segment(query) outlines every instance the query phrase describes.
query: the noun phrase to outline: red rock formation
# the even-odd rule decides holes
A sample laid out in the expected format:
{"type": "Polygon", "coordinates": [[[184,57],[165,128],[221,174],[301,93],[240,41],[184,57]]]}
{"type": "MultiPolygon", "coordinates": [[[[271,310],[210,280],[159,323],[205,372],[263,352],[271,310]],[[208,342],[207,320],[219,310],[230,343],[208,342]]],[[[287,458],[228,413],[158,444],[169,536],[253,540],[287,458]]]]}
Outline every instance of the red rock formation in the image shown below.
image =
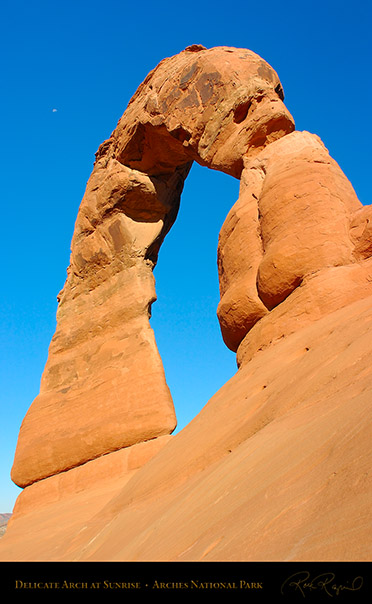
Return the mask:
{"type": "Polygon", "coordinates": [[[242,366],[234,377],[221,388],[187,427],[172,437],[153,458],[128,476],[124,467],[100,477],[94,468],[104,457],[79,467],[26,488],[23,493],[25,506],[17,509],[0,546],[0,560],[16,560],[249,561],[370,560],[371,451],[372,391],[372,301],[371,297],[350,304],[277,341],[242,366]],[[64,488],[58,487],[57,480],[64,480],[64,488]]]}
{"type": "Polygon", "coordinates": [[[21,428],[12,473],[13,481],[22,487],[110,452],[172,432],[176,424],[173,406],[149,321],[151,305],[156,298],[152,272],[162,240],[176,218],[183,183],[193,160],[239,177],[243,166],[243,152],[253,157],[260,148],[294,129],[293,121],[282,101],[282,90],[277,74],[259,57],[250,51],[227,48],[206,49],[200,46],[193,46],[176,56],[165,60],[150,74],[134,95],[111,137],[98,150],[96,163],[79,210],[72,242],[71,262],[65,287],[59,296],[56,332],[52,340],[39,395],[30,407],[21,428]]]}
{"type": "Polygon", "coordinates": [[[266,324],[273,335],[279,327],[277,318],[282,312],[293,325],[280,335],[297,328],[293,315],[289,320],[290,309],[302,303],[297,299],[300,295],[309,308],[309,319],[334,310],[346,302],[347,291],[358,284],[369,294],[370,262],[365,262],[371,255],[368,243],[370,208],[362,208],[350,183],[317,136],[304,132],[294,132],[267,146],[253,160],[245,155],[245,166],[242,174],[239,200],[232,208],[221,230],[218,253],[221,297],[218,314],[225,343],[234,351],[257,322],[261,331],[266,324]],[[363,230],[362,240],[357,237],[357,222],[363,230]],[[348,274],[355,275],[355,282],[347,284],[348,274]],[[299,287],[294,306],[291,295],[299,287]],[[313,305],[307,295],[307,291],[313,292],[313,305]],[[340,283],[330,286],[330,282],[339,279],[340,283]],[[277,312],[267,315],[277,307],[277,312]],[[310,287],[306,284],[312,279],[310,287]],[[339,267],[338,271],[330,270],[339,267]]]}
{"type": "Polygon", "coordinates": [[[372,555],[367,530],[372,491],[369,478],[371,405],[372,279],[371,207],[362,208],[351,185],[316,135],[294,131],[293,121],[283,104],[283,93],[276,73],[254,53],[242,49],[191,47],[159,64],[139,88],[109,140],[102,145],[77,218],[67,282],[60,296],[57,330],[52,342],[39,397],[34,401],[21,428],[13,470],[14,481],[26,487],[17,502],[7,534],[1,541],[0,554],[2,560],[366,560],[372,555]],[[162,240],[176,218],[183,182],[193,160],[241,179],[240,195],[221,229],[218,252],[221,299],[218,312],[224,342],[237,353],[239,370],[183,431],[170,438],[176,420],[148,318],[155,293],[152,272],[162,240]]]}

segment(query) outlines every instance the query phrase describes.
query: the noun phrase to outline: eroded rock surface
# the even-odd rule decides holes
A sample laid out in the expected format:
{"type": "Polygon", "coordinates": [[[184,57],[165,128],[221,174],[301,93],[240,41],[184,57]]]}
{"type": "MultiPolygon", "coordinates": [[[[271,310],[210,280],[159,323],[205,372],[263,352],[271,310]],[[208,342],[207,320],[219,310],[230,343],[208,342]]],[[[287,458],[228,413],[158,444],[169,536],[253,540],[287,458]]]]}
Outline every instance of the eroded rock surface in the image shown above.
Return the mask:
{"type": "MultiPolygon", "coordinates": [[[[224,340],[228,347],[235,351],[254,325],[259,325],[254,332],[268,324],[273,336],[279,327],[278,317],[283,311],[288,323],[281,337],[299,326],[297,317],[306,305],[309,322],[349,302],[348,291],[353,290],[352,298],[357,299],[356,289],[360,287],[360,297],[370,294],[368,284],[371,278],[370,221],[372,214],[370,207],[362,207],[350,183],[318,137],[307,132],[296,131],[272,143],[253,158],[244,157],[245,165],[242,174],[239,200],[232,208],[220,232],[218,251],[221,299],[218,309],[218,315],[224,340]]],[[[263,343],[257,340],[253,349],[258,350],[263,343]]]]}
{"type": "Polygon", "coordinates": [[[283,92],[276,72],[251,51],[226,47],[210,49],[195,45],[159,64],[139,87],[109,140],[102,144],[77,217],[66,284],[59,296],[58,320],[39,394],[22,423],[13,470],[13,481],[26,487],[17,502],[12,520],[0,548],[1,560],[370,560],[371,551],[368,528],[372,495],[370,437],[372,389],[370,357],[372,325],[372,210],[361,205],[350,183],[316,134],[294,131],[294,122],[283,103],[283,92]],[[217,249],[221,299],[217,311],[224,342],[237,354],[238,372],[177,436],[169,436],[175,426],[175,413],[149,321],[152,303],[156,300],[153,271],[162,241],[176,218],[183,184],[193,161],[241,179],[240,193],[221,230],[217,249]]]}
{"type": "Polygon", "coordinates": [[[71,261],[65,286],[59,297],[56,332],[52,340],[39,394],[31,406],[21,427],[12,474],[13,480],[22,487],[115,450],[172,432],[177,424],[173,406],[149,321],[151,305],[156,299],[153,270],[161,243],[177,215],[183,183],[193,160],[239,178],[243,167],[243,154],[254,157],[264,146],[294,129],[293,120],[282,102],[283,94],[277,74],[264,60],[248,50],[226,48],[206,49],[200,46],[192,46],[176,56],[164,60],[146,79],[134,95],[111,137],[101,146],[79,210],[71,247],[71,261]]]}

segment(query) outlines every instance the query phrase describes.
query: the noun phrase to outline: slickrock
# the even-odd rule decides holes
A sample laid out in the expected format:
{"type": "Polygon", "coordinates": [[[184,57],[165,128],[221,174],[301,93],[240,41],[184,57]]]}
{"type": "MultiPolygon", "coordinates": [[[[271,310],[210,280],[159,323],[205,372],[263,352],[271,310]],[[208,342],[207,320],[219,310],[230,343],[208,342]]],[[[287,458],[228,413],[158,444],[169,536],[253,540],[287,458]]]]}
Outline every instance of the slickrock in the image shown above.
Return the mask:
{"type": "Polygon", "coordinates": [[[171,434],[161,437],[124,448],[112,453],[105,455],[65,472],[60,473],[35,483],[22,491],[16,502],[13,512],[12,520],[16,519],[34,509],[38,509],[61,500],[72,495],[95,488],[98,484],[103,485],[109,481],[119,481],[120,486],[150,459],[159,452],[171,438],[171,434]]]}
{"type": "Polygon", "coordinates": [[[109,140],[102,143],[77,216],[66,283],[59,297],[57,324],[38,396],[32,404],[21,427],[12,473],[13,480],[25,489],[17,501],[10,526],[0,545],[0,557],[4,560],[365,560],[371,556],[369,513],[372,498],[370,436],[372,392],[370,357],[372,350],[372,209],[361,205],[351,185],[316,134],[294,131],[294,122],[283,103],[283,91],[276,72],[252,51],[225,47],[210,49],[195,45],[159,64],[139,87],[109,140]],[[153,272],[163,240],[177,216],[183,184],[193,161],[240,179],[240,194],[221,229],[217,254],[221,298],[217,311],[224,343],[237,354],[238,371],[180,434],[170,436],[177,422],[149,319],[156,296],[153,272]]]}
{"type": "Polygon", "coordinates": [[[169,440],[161,450],[127,481],[115,479],[79,493],[67,493],[57,502],[38,506],[14,520],[1,541],[0,559],[29,560],[227,561],[276,560],[371,560],[370,506],[372,494],[371,473],[372,369],[370,361],[372,349],[372,300],[371,296],[349,305],[276,342],[243,366],[212,398],[188,426],[169,440]]]}

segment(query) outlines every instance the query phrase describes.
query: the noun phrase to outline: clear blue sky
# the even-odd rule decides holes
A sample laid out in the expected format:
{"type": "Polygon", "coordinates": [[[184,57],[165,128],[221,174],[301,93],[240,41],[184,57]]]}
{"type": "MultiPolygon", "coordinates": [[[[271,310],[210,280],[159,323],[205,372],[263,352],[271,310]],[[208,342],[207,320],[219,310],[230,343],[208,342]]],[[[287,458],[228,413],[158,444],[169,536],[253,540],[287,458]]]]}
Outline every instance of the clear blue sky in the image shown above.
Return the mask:
{"type": "MultiPolygon", "coordinates": [[[[296,1],[236,2],[142,2],[82,0],[46,1],[3,0],[0,16],[1,72],[1,171],[2,251],[0,343],[1,398],[0,513],[11,511],[19,490],[9,478],[20,422],[37,393],[51,338],[55,329],[56,295],[64,284],[76,214],[100,143],[109,136],[138,85],[161,59],[177,53],[192,43],[200,43],[208,47],[223,45],[248,48],[263,56],[279,73],[286,96],[285,102],[295,119],[297,128],[317,133],[352,182],[362,203],[370,203],[371,87],[371,2],[317,1],[305,3],[296,1]]],[[[218,232],[229,209],[238,197],[238,181],[195,165],[185,186],[178,220],[164,243],[155,272],[158,300],[154,305],[152,323],[176,407],[180,429],[191,419],[212,395],[235,371],[235,356],[223,346],[215,313],[218,300],[216,253],[218,232]]]]}

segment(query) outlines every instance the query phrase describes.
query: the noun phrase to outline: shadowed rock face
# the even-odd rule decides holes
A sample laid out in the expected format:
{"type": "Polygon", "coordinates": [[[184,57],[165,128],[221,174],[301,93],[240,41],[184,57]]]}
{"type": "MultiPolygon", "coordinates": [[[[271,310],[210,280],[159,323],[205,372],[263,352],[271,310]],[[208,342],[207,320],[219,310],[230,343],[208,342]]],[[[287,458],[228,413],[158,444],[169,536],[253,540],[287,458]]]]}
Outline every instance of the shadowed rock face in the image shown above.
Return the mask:
{"type": "Polygon", "coordinates": [[[349,182],[316,135],[294,131],[294,123],[283,104],[283,93],[276,73],[256,54],[242,49],[192,47],[160,63],[139,88],[109,140],[102,144],[77,217],[66,284],[59,296],[58,320],[41,386],[21,428],[13,470],[13,480],[25,488],[18,500],[0,551],[1,560],[170,560],[174,561],[207,560],[370,560],[371,456],[372,250],[371,207],[362,207],[349,182]],[[221,299],[217,311],[224,343],[237,353],[238,372],[211,399],[196,418],[176,436],[169,436],[175,425],[174,410],[149,322],[150,307],[156,297],[152,272],[161,243],[176,218],[182,187],[193,160],[241,179],[240,193],[219,234],[218,259],[221,299]]]}
{"type": "Polygon", "coordinates": [[[200,46],[192,46],[176,56],[164,60],[149,75],[134,95],[111,137],[101,146],[79,210],[71,247],[71,262],[66,283],[58,297],[57,328],[51,344],[39,395],[31,406],[21,427],[12,473],[13,482],[23,486],[86,462],[109,452],[170,433],[175,429],[176,421],[173,406],[149,321],[151,305],[156,299],[153,270],[161,243],[177,215],[183,184],[193,161],[239,178],[243,167],[243,155],[255,156],[261,148],[294,129],[293,121],[282,102],[283,92],[277,75],[267,63],[250,51],[230,48],[206,49],[200,46]]]}

